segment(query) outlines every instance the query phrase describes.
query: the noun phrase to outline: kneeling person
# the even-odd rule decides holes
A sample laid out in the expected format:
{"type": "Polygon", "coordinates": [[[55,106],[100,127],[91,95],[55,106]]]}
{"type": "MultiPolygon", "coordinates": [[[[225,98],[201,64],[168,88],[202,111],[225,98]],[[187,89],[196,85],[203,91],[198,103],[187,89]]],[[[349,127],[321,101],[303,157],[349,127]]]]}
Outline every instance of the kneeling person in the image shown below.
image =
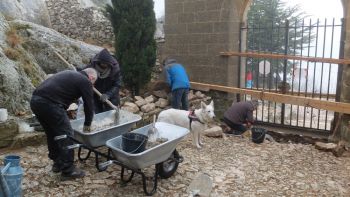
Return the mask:
{"type": "Polygon", "coordinates": [[[228,133],[232,134],[239,135],[243,134],[247,129],[249,129],[254,122],[253,113],[253,111],[257,109],[258,105],[258,101],[257,100],[254,100],[250,101],[246,101],[235,103],[224,113],[224,117],[223,121],[231,128],[231,131],[227,132],[228,133]]]}

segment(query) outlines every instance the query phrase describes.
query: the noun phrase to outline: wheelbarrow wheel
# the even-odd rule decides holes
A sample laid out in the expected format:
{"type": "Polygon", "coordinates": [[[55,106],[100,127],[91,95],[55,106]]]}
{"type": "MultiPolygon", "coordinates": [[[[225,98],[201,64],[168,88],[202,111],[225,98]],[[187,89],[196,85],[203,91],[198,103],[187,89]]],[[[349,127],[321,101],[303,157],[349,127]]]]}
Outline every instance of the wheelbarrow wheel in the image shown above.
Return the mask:
{"type": "Polygon", "coordinates": [[[172,176],[176,171],[178,167],[179,161],[178,163],[179,153],[175,149],[174,151],[169,158],[169,159],[163,162],[158,165],[157,164],[158,169],[158,173],[159,175],[162,179],[166,179],[172,176]]]}

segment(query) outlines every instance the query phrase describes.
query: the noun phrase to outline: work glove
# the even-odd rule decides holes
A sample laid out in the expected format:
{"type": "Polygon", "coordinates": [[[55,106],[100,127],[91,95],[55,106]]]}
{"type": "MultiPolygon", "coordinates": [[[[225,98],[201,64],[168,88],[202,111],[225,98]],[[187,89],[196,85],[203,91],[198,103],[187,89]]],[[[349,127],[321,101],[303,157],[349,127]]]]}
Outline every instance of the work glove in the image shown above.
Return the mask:
{"type": "Polygon", "coordinates": [[[106,94],[102,94],[100,97],[100,99],[102,102],[106,102],[109,98],[110,97],[106,94]]]}
{"type": "Polygon", "coordinates": [[[85,126],[84,124],[83,131],[83,132],[87,133],[91,132],[91,126],[85,126]]]}

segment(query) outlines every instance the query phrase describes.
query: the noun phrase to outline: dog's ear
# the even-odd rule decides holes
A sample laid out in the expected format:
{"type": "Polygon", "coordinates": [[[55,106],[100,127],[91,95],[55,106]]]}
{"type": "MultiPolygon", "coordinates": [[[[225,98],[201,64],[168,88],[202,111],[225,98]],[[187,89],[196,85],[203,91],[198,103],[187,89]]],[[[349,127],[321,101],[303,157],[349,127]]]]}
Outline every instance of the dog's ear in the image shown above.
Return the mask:
{"type": "Polygon", "coordinates": [[[212,100],[209,105],[212,105],[210,106],[214,107],[214,103],[213,100],[212,100]]]}
{"type": "Polygon", "coordinates": [[[206,109],[206,105],[202,100],[201,102],[201,107],[204,111],[206,109]]]}

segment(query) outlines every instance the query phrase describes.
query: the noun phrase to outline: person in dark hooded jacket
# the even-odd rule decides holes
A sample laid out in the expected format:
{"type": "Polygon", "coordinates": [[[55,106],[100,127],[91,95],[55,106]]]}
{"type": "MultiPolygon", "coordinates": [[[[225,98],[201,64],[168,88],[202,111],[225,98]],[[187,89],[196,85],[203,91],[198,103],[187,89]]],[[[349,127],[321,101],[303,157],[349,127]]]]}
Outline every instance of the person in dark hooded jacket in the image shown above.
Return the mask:
{"type": "Polygon", "coordinates": [[[119,65],[116,59],[109,53],[107,49],[103,49],[91,59],[90,63],[87,67],[95,68],[98,72],[98,78],[95,84],[95,88],[101,92],[101,97],[94,93],[94,99],[95,113],[99,113],[107,111],[112,109],[105,101],[110,100],[114,105],[119,106],[120,104],[119,90],[121,83],[121,74],[119,65]]]}

